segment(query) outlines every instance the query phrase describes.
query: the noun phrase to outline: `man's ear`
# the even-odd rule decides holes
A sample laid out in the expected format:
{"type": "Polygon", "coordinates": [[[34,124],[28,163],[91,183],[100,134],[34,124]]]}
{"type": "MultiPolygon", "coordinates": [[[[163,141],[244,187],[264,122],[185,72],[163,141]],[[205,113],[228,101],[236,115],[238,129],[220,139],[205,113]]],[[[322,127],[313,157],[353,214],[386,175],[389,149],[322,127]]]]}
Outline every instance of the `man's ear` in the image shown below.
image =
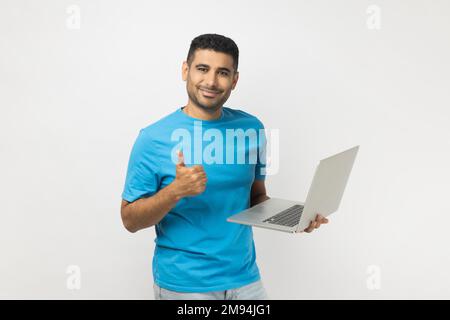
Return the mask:
{"type": "Polygon", "coordinates": [[[182,65],[182,80],[185,81],[187,80],[188,70],[189,70],[189,66],[187,62],[188,61],[184,61],[182,65]]]}
{"type": "Polygon", "coordinates": [[[239,72],[237,70],[234,75],[234,78],[232,84],[232,90],[234,90],[236,85],[238,81],[239,76],[239,72]]]}

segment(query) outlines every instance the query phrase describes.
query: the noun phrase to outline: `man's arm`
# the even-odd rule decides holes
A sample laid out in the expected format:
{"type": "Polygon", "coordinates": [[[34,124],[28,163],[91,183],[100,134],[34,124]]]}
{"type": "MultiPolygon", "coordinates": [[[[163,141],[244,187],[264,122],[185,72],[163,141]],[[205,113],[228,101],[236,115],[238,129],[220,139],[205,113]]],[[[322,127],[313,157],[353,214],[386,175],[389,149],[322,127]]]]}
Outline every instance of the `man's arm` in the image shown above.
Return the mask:
{"type": "Polygon", "coordinates": [[[264,180],[254,180],[254,181],[251,188],[251,200],[250,207],[252,207],[257,204],[262,202],[270,198],[266,193],[265,182],[264,180]]]}
{"type": "Polygon", "coordinates": [[[127,230],[133,233],[137,231],[157,224],[176,204],[181,198],[176,191],[173,184],[169,184],[168,186],[161,190],[151,197],[138,199],[132,203],[122,199],[121,208],[121,217],[124,225],[127,230]]]}
{"type": "Polygon", "coordinates": [[[131,203],[122,199],[121,208],[121,215],[123,223],[126,229],[133,233],[139,230],[150,227],[158,223],[177,203],[181,199],[188,196],[194,196],[204,192],[207,180],[205,172],[202,165],[197,165],[190,167],[186,167],[182,151],[178,155],[178,163],[176,166],[176,176],[173,182],[150,197],[138,199],[131,203]]]}

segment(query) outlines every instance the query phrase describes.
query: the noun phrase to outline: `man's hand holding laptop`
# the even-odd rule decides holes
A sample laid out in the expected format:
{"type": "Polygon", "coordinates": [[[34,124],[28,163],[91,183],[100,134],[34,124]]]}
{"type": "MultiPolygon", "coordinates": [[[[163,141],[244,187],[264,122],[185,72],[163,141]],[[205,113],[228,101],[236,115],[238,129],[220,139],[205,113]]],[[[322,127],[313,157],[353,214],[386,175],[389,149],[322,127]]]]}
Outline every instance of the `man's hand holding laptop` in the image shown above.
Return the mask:
{"type": "Polygon", "coordinates": [[[315,221],[311,221],[311,222],[308,228],[304,229],[304,232],[310,233],[316,229],[318,229],[322,224],[326,224],[330,221],[328,219],[319,214],[317,214],[316,219],[315,221]]]}

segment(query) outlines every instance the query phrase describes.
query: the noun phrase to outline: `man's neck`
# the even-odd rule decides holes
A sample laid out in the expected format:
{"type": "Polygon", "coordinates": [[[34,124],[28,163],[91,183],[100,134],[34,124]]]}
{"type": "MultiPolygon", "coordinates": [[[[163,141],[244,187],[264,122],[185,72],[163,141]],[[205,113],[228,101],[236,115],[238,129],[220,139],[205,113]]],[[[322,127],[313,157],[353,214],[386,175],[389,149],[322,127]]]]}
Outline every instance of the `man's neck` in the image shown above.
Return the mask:
{"type": "Polygon", "coordinates": [[[200,108],[189,102],[183,109],[183,112],[190,116],[191,117],[201,120],[215,120],[221,117],[222,107],[211,113],[201,108],[200,108]]]}

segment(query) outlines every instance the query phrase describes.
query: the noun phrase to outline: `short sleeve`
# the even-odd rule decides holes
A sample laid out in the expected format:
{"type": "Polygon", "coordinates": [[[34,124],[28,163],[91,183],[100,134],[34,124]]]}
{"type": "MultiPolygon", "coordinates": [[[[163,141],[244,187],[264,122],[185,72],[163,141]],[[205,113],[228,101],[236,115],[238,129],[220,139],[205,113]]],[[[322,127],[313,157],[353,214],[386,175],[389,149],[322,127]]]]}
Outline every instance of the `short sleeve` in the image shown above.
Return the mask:
{"type": "Polygon", "coordinates": [[[255,180],[265,180],[266,174],[266,138],[264,126],[258,119],[259,126],[258,129],[258,145],[257,162],[255,168],[255,180]]]}
{"type": "Polygon", "coordinates": [[[143,197],[150,197],[158,191],[160,179],[157,157],[157,153],[155,149],[155,144],[145,131],[141,129],[132,149],[129,160],[124,189],[122,195],[122,199],[131,202],[143,197]]]}

